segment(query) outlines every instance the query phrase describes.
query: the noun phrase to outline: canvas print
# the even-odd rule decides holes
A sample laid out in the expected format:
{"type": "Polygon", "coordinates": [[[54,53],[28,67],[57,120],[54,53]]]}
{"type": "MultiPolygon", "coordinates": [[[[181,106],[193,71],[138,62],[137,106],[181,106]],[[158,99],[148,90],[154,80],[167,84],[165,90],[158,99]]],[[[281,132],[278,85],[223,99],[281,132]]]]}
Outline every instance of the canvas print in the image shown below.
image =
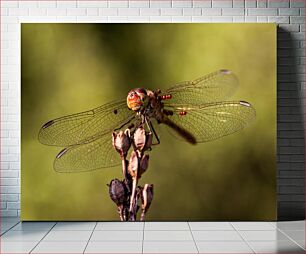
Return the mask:
{"type": "Polygon", "coordinates": [[[22,220],[77,220],[146,221],[211,220],[274,220],[276,215],[276,29],[274,24],[22,24],[22,220]]]}

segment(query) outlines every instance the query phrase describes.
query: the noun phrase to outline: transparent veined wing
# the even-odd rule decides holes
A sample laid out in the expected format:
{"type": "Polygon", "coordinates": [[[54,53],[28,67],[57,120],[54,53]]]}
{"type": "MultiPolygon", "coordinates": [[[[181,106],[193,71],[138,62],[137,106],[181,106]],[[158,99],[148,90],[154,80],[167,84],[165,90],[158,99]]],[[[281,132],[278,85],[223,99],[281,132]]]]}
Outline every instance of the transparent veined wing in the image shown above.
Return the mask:
{"type": "MultiPolygon", "coordinates": [[[[95,136],[83,143],[69,146],[59,152],[54,161],[53,167],[55,171],[65,173],[82,172],[94,170],[102,168],[117,166],[121,163],[120,155],[118,153],[114,148],[112,144],[112,137],[113,129],[109,129],[103,133],[95,136]]],[[[138,126],[141,120],[137,117],[133,117],[130,122],[130,125],[138,126]]]]}
{"type": "Polygon", "coordinates": [[[91,141],[83,144],[70,146],[62,150],[56,157],[53,166],[55,171],[60,172],[67,173],[87,171],[108,167],[112,167],[121,164],[120,156],[112,146],[112,131],[107,131],[109,132],[104,133],[99,137],[97,137],[91,141]]]}
{"type": "MultiPolygon", "coordinates": [[[[171,94],[172,97],[169,103],[192,104],[198,104],[209,103],[223,100],[230,97],[235,91],[238,86],[238,80],[235,74],[228,70],[220,70],[194,80],[180,83],[164,91],[161,95],[167,94],[171,94]]],[[[169,102],[165,99],[164,103],[165,105],[169,102]]]]}
{"type": "MultiPolygon", "coordinates": [[[[173,115],[166,116],[175,124],[192,135],[195,139],[196,143],[206,142],[214,140],[231,134],[241,130],[256,119],[256,112],[252,105],[247,102],[241,101],[226,102],[218,102],[199,105],[193,105],[185,106],[180,104],[169,106],[165,109],[173,111],[173,115]],[[180,112],[185,112],[185,115],[180,115],[180,112]]],[[[177,131],[172,131],[175,136],[182,140],[187,139],[179,135],[177,131]]]]}
{"type": "Polygon", "coordinates": [[[112,102],[91,110],[62,117],[52,120],[42,126],[39,132],[38,138],[40,142],[47,145],[62,146],[68,146],[85,143],[90,140],[95,136],[99,136],[108,130],[112,130],[125,123],[129,118],[133,117],[134,113],[133,111],[129,110],[126,104],[126,100],[116,102],[112,102]]]}

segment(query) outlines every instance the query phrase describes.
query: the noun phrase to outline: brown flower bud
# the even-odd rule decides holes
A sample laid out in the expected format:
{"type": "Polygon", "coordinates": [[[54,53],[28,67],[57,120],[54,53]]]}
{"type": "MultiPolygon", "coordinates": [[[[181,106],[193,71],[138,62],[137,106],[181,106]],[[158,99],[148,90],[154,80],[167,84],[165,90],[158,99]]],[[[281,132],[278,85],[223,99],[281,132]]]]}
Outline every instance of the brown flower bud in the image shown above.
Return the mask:
{"type": "Polygon", "coordinates": [[[140,165],[139,176],[139,179],[143,173],[147,170],[149,162],[149,156],[150,155],[146,154],[144,155],[143,155],[140,161],[140,165]]]}
{"type": "Polygon", "coordinates": [[[142,127],[138,127],[140,128],[137,128],[134,134],[134,143],[136,147],[139,151],[145,151],[152,147],[153,133],[151,132],[146,132],[144,128],[142,127]]]}
{"type": "Polygon", "coordinates": [[[140,128],[137,128],[134,134],[134,143],[137,149],[137,150],[142,151],[145,146],[146,142],[146,133],[143,127],[138,127],[140,128]]]}
{"type": "Polygon", "coordinates": [[[121,181],[117,179],[114,179],[110,182],[109,187],[109,193],[110,197],[113,201],[118,206],[122,205],[125,201],[126,197],[126,193],[127,193],[125,186],[122,181],[121,181]]]}
{"type": "Polygon", "coordinates": [[[128,171],[129,173],[132,177],[133,178],[137,177],[138,173],[138,160],[137,153],[136,151],[132,151],[128,166],[128,171]]]}
{"type": "Polygon", "coordinates": [[[117,152],[120,154],[121,158],[124,158],[126,155],[129,149],[131,144],[130,145],[130,140],[128,136],[122,131],[118,132],[120,133],[114,132],[113,131],[112,138],[112,143],[117,152]]]}

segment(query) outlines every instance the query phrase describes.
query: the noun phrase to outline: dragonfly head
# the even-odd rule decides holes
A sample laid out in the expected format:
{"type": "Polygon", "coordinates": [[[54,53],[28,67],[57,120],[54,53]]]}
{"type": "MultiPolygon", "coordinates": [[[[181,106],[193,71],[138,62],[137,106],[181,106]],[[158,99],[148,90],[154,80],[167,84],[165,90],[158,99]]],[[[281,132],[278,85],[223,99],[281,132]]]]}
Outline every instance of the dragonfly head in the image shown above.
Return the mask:
{"type": "Polygon", "coordinates": [[[127,98],[127,102],[128,108],[134,111],[137,111],[145,106],[146,106],[148,100],[147,91],[143,88],[138,88],[131,90],[128,94],[127,98]]]}

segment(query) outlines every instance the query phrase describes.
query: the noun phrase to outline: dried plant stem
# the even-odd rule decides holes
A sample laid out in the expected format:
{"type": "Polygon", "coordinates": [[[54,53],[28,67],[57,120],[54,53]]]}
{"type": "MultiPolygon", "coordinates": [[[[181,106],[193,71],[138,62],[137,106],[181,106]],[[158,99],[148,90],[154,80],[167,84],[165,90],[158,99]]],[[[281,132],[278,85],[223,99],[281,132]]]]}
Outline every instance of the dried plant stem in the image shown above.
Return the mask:
{"type": "Polygon", "coordinates": [[[127,167],[126,158],[125,155],[122,159],[122,171],[124,179],[127,179],[127,167]]]}
{"type": "Polygon", "coordinates": [[[133,180],[132,185],[132,191],[130,199],[130,204],[129,211],[131,212],[133,210],[133,206],[135,197],[136,189],[138,183],[138,179],[136,176],[133,180]]]}
{"type": "Polygon", "coordinates": [[[123,212],[123,206],[118,206],[118,210],[119,216],[121,221],[124,221],[123,212]]]}
{"type": "Polygon", "coordinates": [[[141,208],[142,212],[140,220],[145,220],[145,215],[153,199],[153,185],[145,184],[145,187],[138,186],[139,179],[148,167],[149,155],[144,153],[145,151],[150,150],[152,143],[152,133],[144,130],[143,125],[130,132],[130,130],[122,131],[113,133],[113,146],[120,155],[122,162],[122,172],[124,180],[113,179],[109,185],[109,193],[112,200],[116,203],[119,216],[121,221],[135,221],[139,207],[138,201],[140,198],[142,203],[141,208]],[[129,148],[133,148],[129,161],[126,160],[127,155],[129,148]]]}
{"type": "Polygon", "coordinates": [[[144,221],[145,217],[146,209],[148,203],[148,199],[147,192],[148,184],[145,184],[143,189],[141,190],[142,192],[142,197],[143,199],[141,209],[142,207],[142,211],[140,220],[143,221],[144,221]]]}

